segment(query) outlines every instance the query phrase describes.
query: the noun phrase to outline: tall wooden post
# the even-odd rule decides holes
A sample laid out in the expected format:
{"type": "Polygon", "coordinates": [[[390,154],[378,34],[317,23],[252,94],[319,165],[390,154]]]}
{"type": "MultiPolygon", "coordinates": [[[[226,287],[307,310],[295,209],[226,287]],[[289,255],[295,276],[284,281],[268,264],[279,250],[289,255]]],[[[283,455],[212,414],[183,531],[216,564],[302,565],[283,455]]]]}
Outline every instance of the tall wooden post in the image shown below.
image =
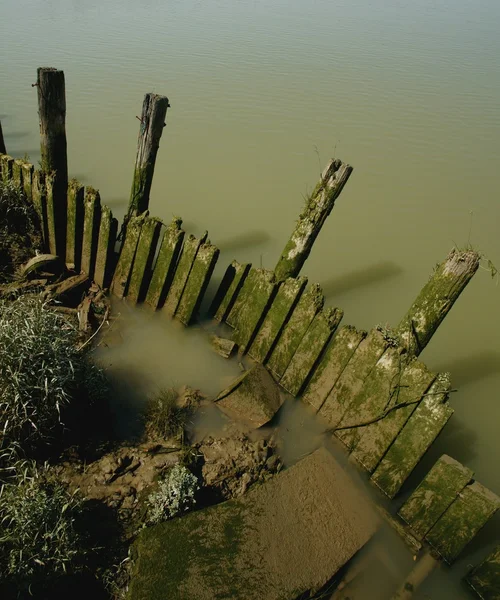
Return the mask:
{"type": "Polygon", "coordinates": [[[0,154],[7,154],[6,148],[3,136],[1,121],[0,122],[0,154]]]}
{"type": "Polygon", "coordinates": [[[472,250],[461,251],[457,249],[453,249],[444,262],[437,266],[432,276],[424,287],[407,313],[398,326],[396,332],[410,353],[418,356],[423,350],[470,280],[478,269],[480,257],[478,253],[472,250]]]}
{"type": "Polygon", "coordinates": [[[351,174],[354,168],[337,159],[332,159],[325,169],[317,186],[309,197],[296,225],[294,232],[287,243],[277,264],[274,271],[277,280],[282,281],[289,277],[296,277],[309,255],[313,245],[324,223],[351,174]]]}
{"type": "Polygon", "coordinates": [[[138,216],[148,210],[150,194],[157,154],[161,137],[165,123],[167,109],[170,105],[167,97],[149,93],[145,97],[143,103],[134,173],[128,212],[125,218],[122,231],[124,230],[129,219],[134,216],[138,216]]]}
{"type": "Polygon", "coordinates": [[[56,239],[56,253],[65,259],[68,174],[66,132],[65,128],[66,108],[64,72],[53,68],[37,68],[37,81],[39,116],[41,143],[41,163],[42,171],[48,175],[54,172],[53,187],[53,217],[56,239]]]}

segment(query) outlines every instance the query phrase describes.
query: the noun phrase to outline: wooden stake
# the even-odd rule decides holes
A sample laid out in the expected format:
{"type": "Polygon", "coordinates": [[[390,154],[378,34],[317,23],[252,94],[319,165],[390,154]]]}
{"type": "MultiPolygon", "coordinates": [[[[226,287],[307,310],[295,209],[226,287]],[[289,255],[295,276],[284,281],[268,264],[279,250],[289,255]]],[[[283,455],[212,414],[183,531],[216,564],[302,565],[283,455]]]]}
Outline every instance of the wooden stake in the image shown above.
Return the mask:
{"type": "Polygon", "coordinates": [[[7,154],[6,148],[3,136],[1,121],[0,122],[0,154],[7,154]]]}
{"type": "Polygon", "coordinates": [[[281,256],[274,270],[276,279],[282,281],[289,277],[296,277],[309,255],[313,245],[324,223],[332,210],[336,200],[347,182],[353,170],[351,166],[337,159],[332,159],[325,169],[320,180],[315,189],[308,199],[305,207],[300,216],[293,233],[285,247],[281,256]]]}

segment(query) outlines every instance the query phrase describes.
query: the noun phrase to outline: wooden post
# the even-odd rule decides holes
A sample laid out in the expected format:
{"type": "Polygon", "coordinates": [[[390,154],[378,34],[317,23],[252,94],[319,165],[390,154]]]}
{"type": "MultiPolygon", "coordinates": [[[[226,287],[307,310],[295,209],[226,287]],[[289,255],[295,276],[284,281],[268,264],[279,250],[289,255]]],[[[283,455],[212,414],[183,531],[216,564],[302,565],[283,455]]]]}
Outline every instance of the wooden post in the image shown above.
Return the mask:
{"type": "Polygon", "coordinates": [[[134,173],[128,212],[124,220],[122,233],[129,219],[133,216],[138,216],[148,210],[150,193],[153,177],[157,153],[159,148],[160,139],[164,128],[167,109],[170,105],[167,97],[149,93],[145,95],[143,103],[134,173]]]}
{"type": "Polygon", "coordinates": [[[2,128],[1,121],[0,122],[0,154],[7,154],[5,143],[4,141],[2,128]]]}
{"type": "Polygon", "coordinates": [[[287,243],[274,270],[277,281],[282,281],[288,277],[296,277],[309,255],[313,245],[324,223],[351,174],[354,168],[337,159],[332,159],[323,172],[321,179],[312,193],[309,197],[296,225],[294,232],[287,243]]]}
{"type": "Polygon", "coordinates": [[[396,333],[411,354],[418,356],[426,346],[441,323],[472,277],[478,269],[480,257],[478,253],[472,250],[461,251],[454,248],[444,262],[438,265],[429,281],[423,288],[406,315],[397,327],[396,333]]]}
{"type": "Polygon", "coordinates": [[[53,184],[53,219],[56,235],[56,247],[58,255],[65,258],[67,194],[68,178],[67,153],[67,146],[65,126],[66,108],[64,72],[53,68],[37,68],[37,81],[39,116],[41,143],[41,163],[42,171],[47,174],[55,173],[53,184]]]}

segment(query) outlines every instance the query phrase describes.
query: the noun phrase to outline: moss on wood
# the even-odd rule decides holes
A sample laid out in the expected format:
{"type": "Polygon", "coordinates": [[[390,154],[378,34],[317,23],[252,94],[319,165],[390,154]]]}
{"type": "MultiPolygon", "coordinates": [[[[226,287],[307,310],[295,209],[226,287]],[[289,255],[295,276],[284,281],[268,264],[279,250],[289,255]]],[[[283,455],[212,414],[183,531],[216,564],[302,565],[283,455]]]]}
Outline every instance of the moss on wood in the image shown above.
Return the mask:
{"type": "Polygon", "coordinates": [[[155,255],[157,245],[161,230],[162,224],[161,220],[153,217],[146,217],[143,223],[139,239],[137,246],[129,283],[127,294],[128,301],[132,303],[142,302],[145,296],[151,277],[151,269],[155,255]]]}
{"type": "Polygon", "coordinates": [[[98,239],[101,214],[101,204],[99,192],[93,188],[87,187],[84,199],[84,224],[82,244],[81,265],[81,269],[92,279],[94,275],[97,252],[98,239]]]}

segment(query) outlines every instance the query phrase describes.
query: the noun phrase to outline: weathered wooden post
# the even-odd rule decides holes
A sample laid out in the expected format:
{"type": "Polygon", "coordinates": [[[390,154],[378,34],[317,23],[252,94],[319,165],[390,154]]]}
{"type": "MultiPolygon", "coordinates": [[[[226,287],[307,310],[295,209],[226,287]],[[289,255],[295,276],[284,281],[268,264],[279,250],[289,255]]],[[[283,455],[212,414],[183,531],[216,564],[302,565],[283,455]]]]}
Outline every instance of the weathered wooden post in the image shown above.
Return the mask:
{"type": "Polygon", "coordinates": [[[453,249],[444,262],[437,266],[433,274],[418,296],[406,315],[398,326],[396,332],[407,349],[417,357],[423,350],[468,283],[479,267],[480,255],[475,251],[453,249]]]}
{"type": "Polygon", "coordinates": [[[2,128],[1,121],[0,122],[0,154],[7,154],[5,143],[4,141],[2,128]]]}
{"type": "Polygon", "coordinates": [[[53,196],[53,215],[48,215],[49,221],[53,219],[55,235],[55,250],[59,256],[65,258],[67,197],[68,177],[67,152],[67,146],[65,126],[66,108],[64,72],[53,68],[37,68],[37,81],[40,133],[41,139],[41,163],[42,171],[47,175],[54,173],[52,192],[53,196]]]}
{"type": "Polygon", "coordinates": [[[122,227],[122,232],[124,232],[129,219],[134,216],[138,216],[148,210],[150,194],[158,148],[165,123],[167,108],[170,107],[168,97],[149,93],[144,98],[141,117],[137,151],[130,200],[127,214],[122,227]]]}
{"type": "Polygon", "coordinates": [[[332,159],[323,172],[320,180],[313,192],[309,197],[296,225],[294,232],[287,243],[274,270],[277,281],[282,281],[289,277],[296,277],[309,255],[313,245],[326,219],[332,210],[336,200],[342,191],[353,170],[351,166],[337,159],[332,159]]]}

